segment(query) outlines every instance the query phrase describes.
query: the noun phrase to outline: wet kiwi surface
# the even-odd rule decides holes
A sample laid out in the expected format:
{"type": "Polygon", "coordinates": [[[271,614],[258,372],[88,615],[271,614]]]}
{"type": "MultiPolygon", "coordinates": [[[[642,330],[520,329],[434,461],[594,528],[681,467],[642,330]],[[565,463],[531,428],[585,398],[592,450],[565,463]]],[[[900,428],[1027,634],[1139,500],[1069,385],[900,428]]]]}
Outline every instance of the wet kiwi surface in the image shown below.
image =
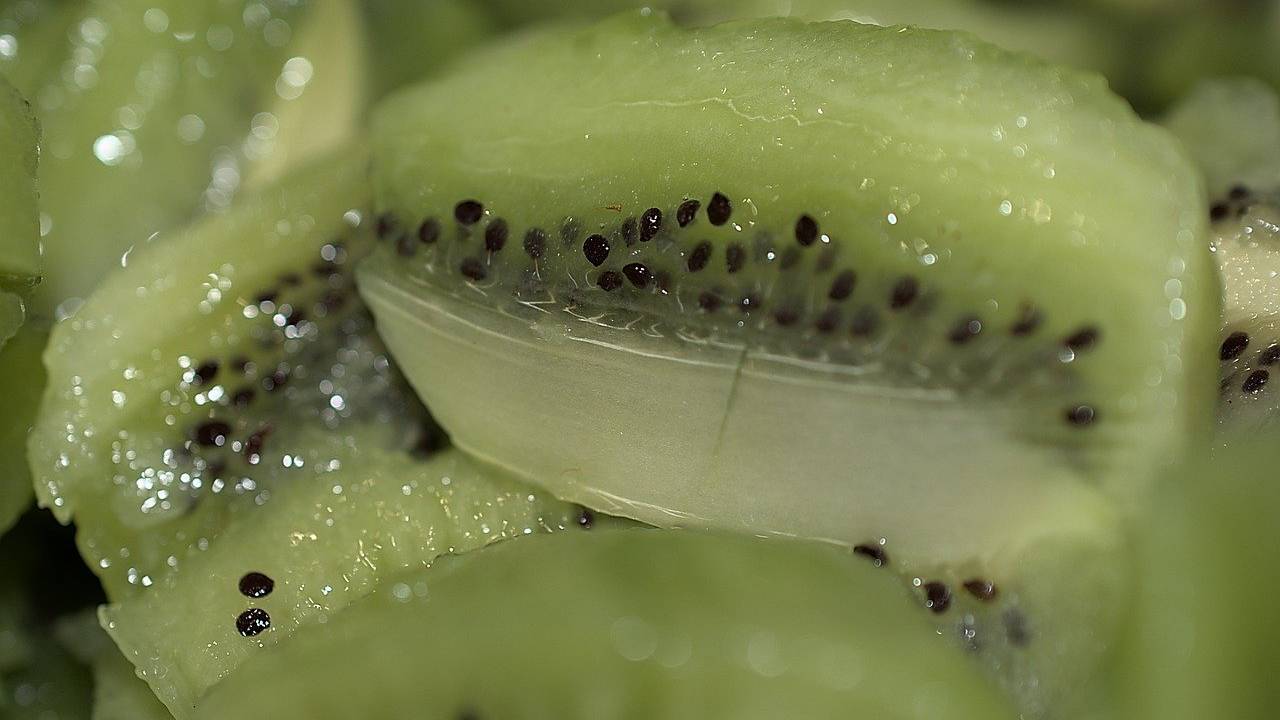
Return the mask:
{"type": "Polygon", "coordinates": [[[301,96],[312,78],[293,53],[294,43],[306,35],[313,7],[327,3],[286,0],[207,2],[137,0],[61,1],[8,2],[0,10],[0,34],[6,39],[0,69],[30,100],[43,129],[40,178],[42,196],[40,225],[48,280],[38,290],[32,310],[46,321],[72,313],[106,270],[118,265],[125,250],[202,210],[224,208],[254,164],[272,153],[278,134],[278,117],[287,101],[301,96]]]}
{"type": "Polygon", "coordinates": [[[161,699],[179,716],[188,715],[203,691],[248,658],[305,625],[323,622],[372,589],[383,574],[428,565],[440,555],[476,548],[501,539],[594,524],[595,517],[453,452],[436,453],[447,442],[389,362],[352,285],[350,268],[371,244],[365,153],[355,148],[283,180],[223,214],[133,252],[127,267],[109,276],[74,318],[56,327],[46,358],[51,381],[30,446],[41,502],[77,525],[79,546],[114,602],[103,614],[109,630],[161,699]]]}
{"type": "Polygon", "coordinates": [[[10,527],[30,504],[33,496],[32,477],[27,463],[26,450],[28,431],[35,419],[45,376],[41,356],[49,334],[34,324],[27,324],[0,351],[0,396],[4,402],[5,421],[0,424],[0,534],[10,527]]]}
{"type": "Polygon", "coordinates": [[[508,543],[446,561],[429,570],[401,575],[330,623],[302,632],[292,641],[258,657],[212,693],[196,717],[346,718],[359,716],[457,718],[825,718],[829,717],[995,719],[1014,717],[1005,700],[902,603],[900,588],[870,565],[838,550],[791,542],[649,530],[617,530],[591,534],[561,534],[508,543]],[[353,666],[377,682],[351,683],[353,666]]]}
{"type": "Polygon", "coordinates": [[[1188,720],[1208,717],[1267,718],[1280,703],[1280,691],[1273,680],[1275,667],[1280,667],[1280,627],[1269,619],[1280,588],[1280,569],[1275,560],[1275,519],[1280,510],[1280,488],[1274,478],[1280,456],[1272,439],[1253,437],[1235,441],[1190,464],[1158,500],[1142,537],[1140,604],[1125,655],[1127,660],[1115,676],[1129,703],[1119,706],[1115,716],[1143,720],[1188,720]]]}
{"type": "Polygon", "coordinates": [[[27,101],[7,82],[0,78],[0,155],[4,160],[0,175],[0,191],[4,192],[0,205],[0,351],[25,320],[25,299],[40,280],[40,263],[35,184],[38,128],[27,101]]]}
{"type": "Polygon", "coordinates": [[[586,30],[529,38],[461,63],[449,77],[396,96],[380,109],[374,127],[374,165],[385,246],[360,268],[360,286],[401,366],[458,445],[575,501],[661,525],[709,525],[854,543],[885,536],[903,559],[969,560],[989,557],[1017,537],[1054,534],[1097,495],[1140,498],[1169,457],[1202,430],[1216,303],[1198,180],[1168,137],[1141,123],[1098,80],[1008,54],[963,36],[925,31],[775,20],[686,30],[658,17],[634,13],[586,30]],[[585,79],[571,85],[556,81],[568,71],[585,79]]]}
{"type": "Polygon", "coordinates": [[[1220,80],[1201,86],[1172,111],[1165,124],[1186,144],[1207,177],[1212,200],[1208,211],[1213,230],[1211,247],[1223,284],[1223,313],[1218,349],[1220,368],[1218,379],[1221,438],[1228,441],[1255,430],[1276,427],[1280,406],[1272,375],[1280,370],[1280,98],[1274,90],[1252,79],[1220,80]]]}
{"type": "Polygon", "coordinates": [[[92,720],[171,720],[172,716],[152,692],[149,686],[135,675],[134,666],[126,660],[109,636],[103,631],[93,609],[61,619],[55,630],[57,641],[91,672],[93,687],[92,720]]]}

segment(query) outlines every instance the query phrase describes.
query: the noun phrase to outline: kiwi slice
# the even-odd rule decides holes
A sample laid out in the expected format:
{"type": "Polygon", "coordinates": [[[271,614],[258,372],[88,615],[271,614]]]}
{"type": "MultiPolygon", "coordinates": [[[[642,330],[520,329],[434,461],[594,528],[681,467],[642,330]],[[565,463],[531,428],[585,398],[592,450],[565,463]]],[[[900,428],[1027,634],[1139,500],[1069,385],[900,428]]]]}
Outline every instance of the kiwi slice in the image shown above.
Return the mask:
{"type": "Polygon", "coordinates": [[[173,237],[162,237],[131,255],[128,267],[108,277],[75,317],[55,328],[46,360],[51,380],[30,446],[40,499],[64,521],[76,521],[78,546],[115,603],[103,614],[124,652],[175,715],[185,716],[205,689],[255,653],[287,638],[297,627],[323,622],[396,569],[426,566],[439,556],[530,533],[580,527],[595,517],[450,451],[432,458],[446,440],[390,364],[351,285],[350,267],[371,246],[366,153],[353,149],[302,171],[173,237]]]}
{"type": "MultiPolygon", "coordinates": [[[[296,42],[310,33],[309,19],[332,0],[304,3],[282,0],[247,3],[129,0],[94,2],[42,0],[4,4],[0,11],[0,34],[7,38],[0,69],[31,101],[44,131],[41,158],[41,227],[48,277],[34,297],[32,311],[46,320],[70,315],[107,269],[119,265],[127,249],[203,210],[224,208],[254,165],[281,145],[279,119],[290,99],[311,86],[310,57],[296,55],[296,42]]],[[[326,118],[346,111],[338,106],[326,118]]]]}
{"type": "Polygon", "coordinates": [[[1273,373],[1280,371],[1280,140],[1280,96],[1264,83],[1248,79],[1229,79],[1202,84],[1174,109],[1164,123],[1184,142],[1204,173],[1213,199],[1208,210],[1213,230],[1211,247],[1222,278],[1224,301],[1219,346],[1219,417],[1223,425],[1223,439],[1232,439],[1243,431],[1272,427],[1280,415],[1280,402],[1271,381],[1273,373]]]}
{"type": "Polygon", "coordinates": [[[128,662],[99,624],[96,612],[90,610],[60,619],[55,630],[57,640],[83,664],[90,669],[93,685],[92,720],[171,720],[172,716],[152,692],[147,684],[136,676],[133,665],[128,662]]]}
{"type": "Polygon", "coordinates": [[[386,245],[360,267],[360,287],[402,369],[459,446],[578,503],[656,524],[712,526],[855,543],[886,536],[903,559],[958,562],[989,557],[1016,539],[1049,535],[1073,523],[1063,515],[1099,493],[1139,499],[1175,449],[1194,442],[1211,413],[1208,353],[1218,308],[1196,173],[1166,134],[1142,123],[1093,76],[1081,76],[950,33],[777,19],[683,30],[657,14],[622,15],[591,29],[545,33],[469,58],[447,77],[393,97],[375,113],[373,159],[386,245]]]}
{"type": "Polygon", "coordinates": [[[1273,441],[1255,438],[1216,449],[1213,454],[1192,461],[1156,502],[1142,538],[1142,564],[1140,605],[1125,654],[1128,661],[1116,674],[1127,702],[1119,706],[1115,716],[1145,720],[1185,720],[1210,717],[1261,719],[1272,715],[1280,702],[1280,690],[1272,680],[1275,668],[1280,666],[1280,625],[1269,620],[1280,585],[1280,568],[1275,561],[1274,519],[1280,511],[1280,488],[1273,479],[1280,456],[1273,441]]]}
{"type": "Polygon", "coordinates": [[[45,378],[45,371],[41,361],[41,355],[49,334],[37,325],[27,324],[0,352],[0,398],[5,398],[5,420],[0,425],[0,536],[11,526],[31,503],[33,495],[32,478],[27,462],[26,444],[29,431],[35,419],[45,378]]]}
{"type": "Polygon", "coordinates": [[[392,577],[375,593],[326,625],[318,626],[254,660],[220,686],[202,704],[195,717],[365,718],[777,718],[781,717],[1012,718],[1007,703],[921,620],[906,610],[894,583],[863,562],[832,549],[792,542],[650,530],[617,530],[590,535],[558,535],[509,543],[442,562],[435,568],[392,577]]]}
{"type": "Polygon", "coordinates": [[[3,191],[3,198],[0,202],[0,351],[25,320],[24,299],[39,280],[40,262],[35,180],[38,129],[28,104],[8,82],[0,77],[0,152],[8,161],[0,172],[0,187],[3,191]]]}

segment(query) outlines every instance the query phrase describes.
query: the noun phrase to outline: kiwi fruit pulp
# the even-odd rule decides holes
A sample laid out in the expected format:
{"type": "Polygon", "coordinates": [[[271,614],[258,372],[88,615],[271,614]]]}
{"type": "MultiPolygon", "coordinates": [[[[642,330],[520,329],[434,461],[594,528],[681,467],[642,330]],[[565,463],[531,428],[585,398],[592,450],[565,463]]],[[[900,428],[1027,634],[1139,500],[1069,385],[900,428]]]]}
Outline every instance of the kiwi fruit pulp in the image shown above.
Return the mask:
{"type": "Polygon", "coordinates": [[[1196,174],[1163,132],[1143,124],[1095,78],[1062,70],[949,33],[779,19],[685,30],[652,13],[635,13],[586,29],[532,36],[463,61],[448,76],[394,96],[376,112],[373,133],[375,182],[386,244],[359,268],[359,284],[390,350],[459,447],[585,505],[659,525],[711,526],[854,543],[884,536],[903,559],[958,561],[987,557],[1018,537],[1052,534],[1072,522],[1062,514],[1101,493],[1127,502],[1141,497],[1173,450],[1194,442],[1213,399],[1204,382],[1217,306],[1196,174]]]}
{"type": "Polygon", "coordinates": [[[290,718],[403,717],[476,718],[815,718],[838,717],[990,719],[1014,717],[1004,698],[904,606],[898,586],[867,564],[838,550],[793,542],[638,529],[546,536],[504,544],[443,561],[430,570],[402,574],[328,624],[312,628],[254,660],[212,692],[196,718],[251,716],[290,718]],[[352,668],[375,681],[353,683],[352,668]]]}
{"type": "Polygon", "coordinates": [[[1208,212],[1212,229],[1210,244],[1222,279],[1223,303],[1218,355],[1220,363],[1218,416],[1221,424],[1220,438],[1225,442],[1268,427],[1272,432],[1280,415],[1280,404],[1272,376],[1280,370],[1280,94],[1255,79],[1225,79],[1201,85],[1171,111],[1164,124],[1184,142],[1205,175],[1212,200],[1208,212]]]}
{"type": "Polygon", "coordinates": [[[249,196],[228,211],[134,251],[127,266],[109,276],[74,317],[56,327],[46,357],[50,381],[30,447],[42,503],[78,527],[77,542],[112,599],[103,620],[127,657],[174,715],[186,717],[206,689],[261,649],[285,640],[299,627],[324,622],[373,588],[384,574],[431,564],[437,557],[512,537],[608,522],[442,448],[447,442],[388,360],[353,289],[350,268],[372,243],[365,151],[353,147],[249,196]]]}
{"type": "Polygon", "coordinates": [[[3,199],[0,203],[0,351],[25,320],[25,298],[39,281],[40,263],[35,178],[38,129],[28,104],[8,82],[0,77],[0,152],[7,161],[0,173],[0,187],[3,191],[3,199]]]}

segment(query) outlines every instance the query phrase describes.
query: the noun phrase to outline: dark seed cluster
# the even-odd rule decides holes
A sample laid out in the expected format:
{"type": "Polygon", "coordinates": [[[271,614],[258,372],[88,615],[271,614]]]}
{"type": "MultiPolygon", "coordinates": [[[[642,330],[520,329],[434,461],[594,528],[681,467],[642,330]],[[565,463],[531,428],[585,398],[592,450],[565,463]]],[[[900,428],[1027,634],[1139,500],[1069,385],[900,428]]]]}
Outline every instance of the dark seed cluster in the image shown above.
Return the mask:
{"type": "Polygon", "coordinates": [[[1233,331],[1224,338],[1219,349],[1219,356],[1224,368],[1225,378],[1222,383],[1222,388],[1228,391],[1237,386],[1240,394],[1246,398],[1259,396],[1268,385],[1271,372],[1280,361],[1280,341],[1270,343],[1253,354],[1248,352],[1253,339],[1246,331],[1233,331]],[[1235,370],[1237,361],[1244,364],[1243,369],[1235,370]]]}
{"type": "MultiPolygon", "coordinates": [[[[613,294],[633,292],[668,294],[672,277],[660,265],[674,261],[690,276],[722,271],[728,284],[753,283],[749,268],[761,261],[783,273],[799,265],[808,253],[817,272],[830,272],[821,306],[813,307],[783,293],[770,293],[765,300],[758,291],[747,288],[713,287],[695,288],[686,299],[705,316],[730,311],[747,314],[789,331],[862,340],[875,338],[889,317],[912,318],[933,309],[934,299],[915,274],[896,277],[881,297],[852,303],[860,288],[857,269],[838,266],[837,244],[812,213],[799,214],[792,227],[793,241],[780,248],[732,240],[720,245],[696,235],[731,223],[735,205],[728,194],[716,191],[707,200],[685,197],[666,210],[653,206],[636,215],[620,215],[616,226],[585,232],[579,219],[566,218],[558,231],[562,246],[585,260],[594,272],[586,288],[613,294]],[[640,248],[660,237],[666,239],[652,258],[640,248]]],[[[462,253],[448,262],[469,283],[493,282],[495,256],[505,251],[514,229],[477,199],[463,199],[452,207],[462,253]],[[473,227],[482,230],[482,246],[471,241],[473,227]]],[[[1041,310],[1026,303],[1013,322],[1001,329],[977,315],[960,315],[944,333],[945,340],[956,347],[985,344],[988,336],[1021,338],[1034,335],[1045,321],[1041,310]]],[[[438,217],[429,217],[418,223],[416,234],[400,230],[400,221],[386,214],[379,219],[379,231],[412,256],[420,245],[436,243],[445,233],[438,217]]],[[[1103,339],[1099,327],[1084,324],[1058,341],[1063,363],[1095,348],[1103,339]]],[[[548,256],[552,233],[545,228],[531,227],[516,236],[535,273],[548,256]]],[[[1094,425],[1099,415],[1093,404],[1079,403],[1058,410],[1067,427],[1082,428],[1094,425]]],[[[619,204],[608,209],[623,211],[619,204]]]]}
{"type": "Polygon", "coordinates": [[[1230,188],[1226,196],[1211,204],[1209,214],[1211,221],[1216,222],[1232,217],[1240,217],[1246,214],[1251,206],[1259,199],[1247,186],[1237,185],[1230,188]]]}
{"type": "MultiPolygon", "coordinates": [[[[239,633],[245,637],[253,637],[268,629],[272,623],[269,613],[262,608],[252,607],[240,613],[236,620],[236,626],[239,633]]],[[[238,588],[241,594],[248,598],[259,599],[270,594],[274,588],[274,580],[266,575],[256,571],[251,571],[242,576],[238,583],[238,588]]]]}

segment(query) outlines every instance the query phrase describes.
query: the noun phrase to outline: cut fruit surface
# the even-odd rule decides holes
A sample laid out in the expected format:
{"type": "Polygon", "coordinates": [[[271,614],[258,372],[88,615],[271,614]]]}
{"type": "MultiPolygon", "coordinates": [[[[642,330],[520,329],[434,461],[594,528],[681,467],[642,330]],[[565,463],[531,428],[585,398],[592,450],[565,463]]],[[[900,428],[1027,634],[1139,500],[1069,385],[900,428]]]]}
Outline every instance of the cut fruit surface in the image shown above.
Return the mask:
{"type": "Polygon", "coordinates": [[[1209,215],[1212,224],[1211,247],[1223,284],[1222,320],[1218,346],[1220,439],[1228,442],[1255,429],[1275,428],[1280,415],[1280,398],[1271,376],[1280,370],[1280,98],[1276,91],[1256,81],[1239,79],[1205,83],[1173,109],[1165,123],[1186,145],[1204,173],[1212,193],[1209,215]]]}
{"type": "Polygon", "coordinates": [[[299,627],[323,622],[373,589],[385,573],[430,565],[437,557],[524,535],[578,527],[590,514],[452,452],[435,455],[446,440],[390,363],[351,284],[350,266],[369,249],[367,155],[357,148],[291,176],[220,215],[134,252],[127,267],[108,277],[74,318],[56,327],[47,357],[51,384],[30,446],[42,502],[78,527],[78,544],[115,603],[103,614],[126,655],[173,713],[185,717],[205,690],[254,654],[287,638],[299,627]]]}
{"type": "Polygon", "coordinates": [[[31,503],[33,498],[32,477],[26,461],[26,444],[29,431],[36,417],[46,373],[41,362],[41,355],[49,334],[33,325],[27,325],[0,350],[0,396],[5,403],[4,420],[0,424],[0,536],[4,533],[31,503]]]}
{"type": "Polygon", "coordinates": [[[152,692],[149,686],[136,675],[133,665],[128,662],[99,624],[96,611],[89,610],[60,620],[55,631],[58,641],[84,665],[90,669],[93,683],[92,720],[171,720],[172,716],[152,692]]]}
{"type": "MultiPolygon", "coordinates": [[[[70,315],[108,269],[117,266],[128,249],[204,210],[224,209],[252,168],[289,141],[279,123],[290,105],[328,83],[327,64],[296,54],[320,5],[340,9],[351,4],[340,0],[287,0],[192,2],[185,0],[35,0],[6,4],[0,10],[0,32],[11,38],[10,51],[0,56],[0,71],[30,99],[43,131],[40,174],[42,234],[48,278],[37,291],[31,311],[46,321],[70,315]]],[[[345,111],[340,104],[325,117],[329,122],[345,111]]],[[[313,123],[321,134],[330,123],[313,123]]]]}
{"type": "Polygon", "coordinates": [[[0,172],[0,254],[0,348],[6,338],[6,317],[12,314],[12,301],[5,301],[6,296],[17,299],[19,293],[28,291],[39,279],[40,263],[36,189],[35,185],[38,129],[29,105],[7,81],[0,77],[0,159],[4,160],[0,172]]]}
{"type": "Polygon", "coordinates": [[[1128,663],[1117,668],[1116,679],[1129,703],[1119,706],[1115,716],[1140,720],[1189,720],[1211,717],[1263,720],[1272,717],[1280,702],[1280,689],[1273,680],[1275,668],[1280,667],[1280,626],[1271,620],[1276,595],[1280,592],[1280,569],[1275,560],[1275,518],[1280,512],[1280,487],[1274,480],[1280,454],[1272,441],[1236,440],[1187,467],[1154,506],[1142,540],[1140,603],[1126,655],[1128,663]]]}
{"type": "Polygon", "coordinates": [[[363,718],[689,718],[710,719],[866,717],[993,720],[1013,716],[1002,698],[920,619],[905,609],[899,588],[868,565],[839,551],[783,541],[632,530],[533,538],[466,555],[425,571],[398,576],[342,615],[257,658],[215,690],[196,717],[363,718]]]}
{"type": "Polygon", "coordinates": [[[471,58],[449,76],[391,98],[376,114],[373,163],[387,245],[359,268],[360,286],[398,363],[459,446],[577,502],[660,525],[716,526],[853,543],[884,536],[906,559],[964,562],[1072,524],[1059,509],[1087,506],[1100,492],[1133,501],[1207,423],[1217,295],[1196,172],[1163,132],[1142,123],[1093,76],[1078,75],[950,33],[776,20],[683,30],[660,18],[635,13],[589,29],[534,36],[471,58]]]}

